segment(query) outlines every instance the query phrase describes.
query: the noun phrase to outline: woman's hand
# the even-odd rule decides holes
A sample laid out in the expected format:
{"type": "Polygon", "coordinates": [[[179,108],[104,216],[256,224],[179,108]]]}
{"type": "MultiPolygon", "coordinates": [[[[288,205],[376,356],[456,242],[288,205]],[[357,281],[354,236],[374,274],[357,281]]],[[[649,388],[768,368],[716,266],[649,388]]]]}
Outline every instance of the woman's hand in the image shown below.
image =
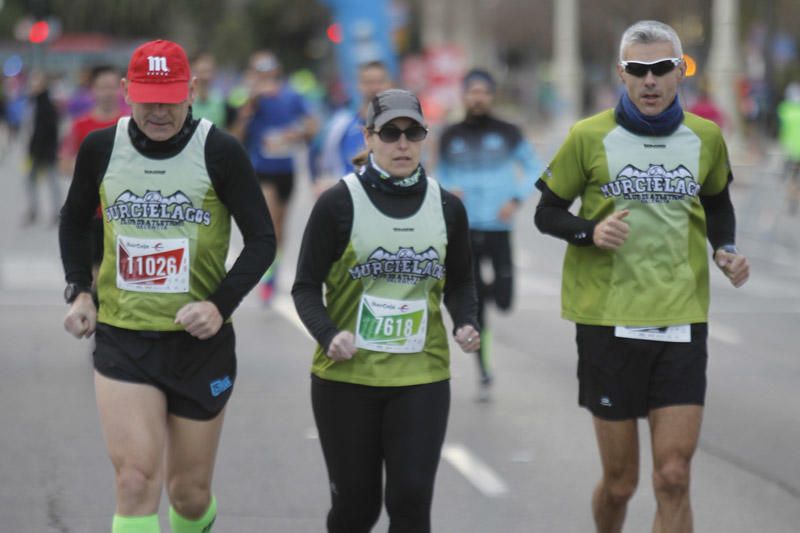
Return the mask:
{"type": "Polygon", "coordinates": [[[471,325],[466,325],[457,329],[455,336],[455,339],[464,352],[477,352],[480,348],[480,335],[476,329],[471,325]]]}
{"type": "Polygon", "coordinates": [[[336,334],[329,344],[328,349],[326,353],[328,357],[337,362],[351,359],[355,354],[357,350],[353,333],[345,330],[336,334]]]}

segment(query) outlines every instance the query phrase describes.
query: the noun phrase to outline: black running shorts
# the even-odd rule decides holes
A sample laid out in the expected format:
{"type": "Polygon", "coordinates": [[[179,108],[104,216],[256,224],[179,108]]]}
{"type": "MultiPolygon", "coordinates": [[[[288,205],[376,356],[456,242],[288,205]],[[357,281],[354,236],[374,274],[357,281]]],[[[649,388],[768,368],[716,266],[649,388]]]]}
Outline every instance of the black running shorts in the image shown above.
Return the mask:
{"type": "Polygon", "coordinates": [[[200,340],[183,331],[175,332],[147,332],[135,331],[98,323],[95,335],[94,367],[99,373],[111,379],[153,385],[166,395],[168,412],[181,417],[198,420],[209,420],[218,415],[230,397],[236,376],[235,336],[232,324],[224,324],[215,336],[207,340],[200,340]]]}
{"type": "Polygon", "coordinates": [[[263,173],[257,172],[256,175],[258,179],[259,183],[267,183],[272,185],[276,188],[278,196],[284,203],[288,202],[293,191],[294,183],[294,173],[263,173]]]}
{"type": "Polygon", "coordinates": [[[578,351],[579,405],[585,407],[596,417],[608,420],[621,420],[646,417],[650,410],[673,405],[703,405],[706,390],[707,344],[707,323],[691,324],[691,341],[687,343],[667,342],[622,338],[614,336],[614,327],[577,324],[576,338],[578,351]]]}

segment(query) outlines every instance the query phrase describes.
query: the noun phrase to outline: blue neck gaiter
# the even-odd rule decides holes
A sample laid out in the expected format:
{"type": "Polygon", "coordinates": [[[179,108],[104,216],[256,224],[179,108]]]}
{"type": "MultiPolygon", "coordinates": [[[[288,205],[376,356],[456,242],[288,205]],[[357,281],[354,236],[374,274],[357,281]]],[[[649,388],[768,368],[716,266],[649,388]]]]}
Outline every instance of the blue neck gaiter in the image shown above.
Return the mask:
{"type": "Polygon", "coordinates": [[[635,134],[649,136],[669,136],[679,127],[683,120],[684,114],[677,95],[672,103],[660,114],[653,116],[644,115],[631,100],[627,93],[623,93],[615,109],[615,117],[618,124],[635,134]]]}

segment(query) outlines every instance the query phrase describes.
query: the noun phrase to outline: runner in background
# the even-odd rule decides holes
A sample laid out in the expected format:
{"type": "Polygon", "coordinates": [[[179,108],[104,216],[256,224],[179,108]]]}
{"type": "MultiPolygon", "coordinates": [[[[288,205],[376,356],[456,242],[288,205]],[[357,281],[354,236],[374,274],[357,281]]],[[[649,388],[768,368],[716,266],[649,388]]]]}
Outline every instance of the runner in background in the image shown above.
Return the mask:
{"type": "Polygon", "coordinates": [[[302,96],[292,89],[284,79],[280,63],[272,52],[263,50],[255,52],[251,57],[247,78],[250,93],[247,102],[238,109],[237,116],[230,129],[231,133],[243,143],[254,167],[273,220],[278,246],[278,253],[274,262],[263,276],[260,285],[260,296],[265,303],[269,302],[274,292],[287,211],[294,185],[296,171],[294,159],[300,149],[314,137],[318,126],[302,96]]]}
{"type": "Polygon", "coordinates": [[[787,85],[784,99],[779,105],[777,110],[779,121],[779,141],[784,153],[785,166],[784,173],[787,180],[786,194],[788,211],[791,215],[796,215],[800,206],[800,82],[794,81],[787,85]]]}
{"type": "Polygon", "coordinates": [[[91,111],[94,105],[94,98],[92,86],[94,78],[93,67],[82,67],[77,74],[77,83],[66,103],[66,111],[69,118],[73,120],[83,116],[87,113],[91,111]]]}
{"type": "Polygon", "coordinates": [[[33,224],[39,217],[38,182],[43,175],[47,182],[50,192],[52,211],[50,222],[55,226],[58,222],[58,214],[62,200],[56,165],[57,159],[60,115],[50,95],[50,83],[47,73],[35,70],[30,76],[28,97],[31,108],[32,129],[28,144],[29,170],[27,177],[27,209],[23,218],[23,225],[33,224]]]}
{"type": "MultiPolygon", "coordinates": [[[[60,163],[62,175],[73,175],[75,160],[81,144],[89,133],[96,130],[114,126],[121,117],[129,113],[129,108],[122,106],[120,82],[122,75],[113,67],[105,65],[100,65],[92,68],[90,72],[89,83],[93,105],[87,113],[75,119],[71,125],[70,132],[62,144],[60,163]]],[[[99,204],[92,222],[92,286],[95,287],[98,271],[103,255],[103,225],[101,208],[99,204]]]]}
{"type": "Polygon", "coordinates": [[[192,62],[192,69],[195,80],[195,97],[192,107],[192,113],[195,118],[206,118],[219,128],[227,128],[231,112],[224,96],[213,85],[216,75],[216,61],[212,54],[204,52],[197,55],[192,62]]]}
{"type": "Polygon", "coordinates": [[[518,127],[496,117],[493,112],[496,83],[490,73],[481,69],[473,69],[463,79],[463,100],[466,116],[463,121],[446,128],[440,137],[437,177],[444,188],[452,192],[464,202],[469,218],[474,275],[479,305],[478,317],[482,337],[481,348],[476,354],[480,377],[479,401],[490,400],[489,390],[493,379],[489,358],[491,337],[486,318],[486,305],[493,301],[502,312],[510,310],[513,298],[512,229],[514,215],[534,190],[534,184],[541,168],[532,148],[518,127]],[[481,269],[485,262],[493,269],[491,279],[485,279],[481,269]]]}
{"type": "Polygon", "coordinates": [[[706,79],[702,79],[698,82],[697,93],[697,97],[693,104],[689,107],[688,111],[706,119],[710,120],[718,125],[723,131],[726,127],[724,114],[720,108],[716,105],[708,88],[709,83],[706,79]]]}
{"type": "Polygon", "coordinates": [[[311,174],[315,192],[317,196],[337,182],[343,176],[354,170],[352,159],[364,149],[363,129],[368,106],[376,94],[392,87],[391,76],[386,65],[380,61],[372,61],[359,66],[357,87],[361,99],[355,112],[347,106],[335,112],[328,120],[312,146],[310,154],[311,174]]]}

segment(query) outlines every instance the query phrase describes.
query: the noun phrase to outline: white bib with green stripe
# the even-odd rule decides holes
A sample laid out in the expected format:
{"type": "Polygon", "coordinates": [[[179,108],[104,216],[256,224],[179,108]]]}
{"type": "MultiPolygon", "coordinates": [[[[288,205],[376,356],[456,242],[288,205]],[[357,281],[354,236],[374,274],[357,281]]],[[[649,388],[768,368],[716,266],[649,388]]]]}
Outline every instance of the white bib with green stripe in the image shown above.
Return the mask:
{"type": "Polygon", "coordinates": [[[441,192],[437,183],[429,178],[425,197],[417,212],[407,218],[393,218],[379,211],[373,204],[356,175],[350,174],[343,179],[349,191],[353,204],[353,220],[350,241],[341,258],[334,263],[326,279],[326,301],[329,314],[339,327],[355,332],[357,355],[349,361],[333,362],[318,347],[312,372],[326,379],[378,386],[398,386],[432,382],[449,377],[449,356],[446,333],[443,326],[440,307],[445,278],[445,263],[447,244],[447,229],[442,209],[441,192]]]}

